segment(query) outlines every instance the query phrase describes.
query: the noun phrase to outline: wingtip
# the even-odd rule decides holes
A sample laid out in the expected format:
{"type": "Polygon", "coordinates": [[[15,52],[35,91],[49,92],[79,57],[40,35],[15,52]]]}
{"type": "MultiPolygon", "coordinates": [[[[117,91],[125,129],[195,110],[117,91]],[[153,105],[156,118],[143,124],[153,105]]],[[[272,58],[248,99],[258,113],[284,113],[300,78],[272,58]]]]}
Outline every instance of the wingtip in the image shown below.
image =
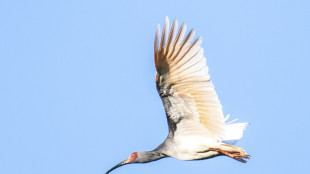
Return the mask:
{"type": "Polygon", "coordinates": [[[160,31],[160,24],[158,24],[156,28],[156,32],[155,35],[158,36],[160,31]]]}
{"type": "Polygon", "coordinates": [[[178,20],[176,18],[173,20],[173,24],[177,24],[176,25],[178,24],[178,20]]]}
{"type": "Polygon", "coordinates": [[[158,24],[156,30],[154,44],[154,54],[155,52],[155,55],[158,50],[159,46],[159,41],[158,43],[159,39],[160,28],[160,24],[158,24]]]}
{"type": "Polygon", "coordinates": [[[176,32],[177,30],[178,24],[178,20],[175,18],[173,21],[172,26],[172,30],[173,28],[176,32]]]}
{"type": "Polygon", "coordinates": [[[158,37],[160,32],[160,24],[158,24],[156,30],[155,36],[158,37]]]}
{"type": "Polygon", "coordinates": [[[200,42],[201,45],[203,38],[202,40],[202,36],[200,36],[196,39],[200,42]]]}
{"type": "Polygon", "coordinates": [[[183,22],[181,26],[182,30],[185,30],[186,32],[187,28],[187,25],[184,23],[183,22]]]}
{"type": "Polygon", "coordinates": [[[191,29],[188,35],[191,35],[189,36],[194,37],[196,33],[194,29],[191,29]]]}
{"type": "Polygon", "coordinates": [[[164,29],[168,29],[166,28],[170,29],[169,28],[170,21],[168,17],[166,16],[164,25],[164,29]]]}
{"type": "Polygon", "coordinates": [[[169,31],[169,23],[170,25],[169,19],[170,18],[166,17],[165,22],[163,28],[161,39],[160,48],[158,49],[163,50],[166,45],[167,39],[168,39],[168,35],[167,35],[169,31]]]}
{"type": "Polygon", "coordinates": [[[169,23],[169,17],[167,15],[165,18],[165,24],[168,20],[169,23]]]}

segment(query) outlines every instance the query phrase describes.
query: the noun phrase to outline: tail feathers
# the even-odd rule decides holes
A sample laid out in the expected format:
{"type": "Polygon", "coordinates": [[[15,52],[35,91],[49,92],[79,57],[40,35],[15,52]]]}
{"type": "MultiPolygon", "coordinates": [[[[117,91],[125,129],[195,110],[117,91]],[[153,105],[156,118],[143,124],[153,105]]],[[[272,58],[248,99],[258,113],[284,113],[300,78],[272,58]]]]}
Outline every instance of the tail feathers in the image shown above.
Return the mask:
{"type": "Polygon", "coordinates": [[[229,144],[235,144],[238,140],[242,138],[243,134],[243,132],[249,124],[248,122],[240,123],[234,123],[230,122],[225,125],[225,136],[223,138],[223,142],[229,144]]]}

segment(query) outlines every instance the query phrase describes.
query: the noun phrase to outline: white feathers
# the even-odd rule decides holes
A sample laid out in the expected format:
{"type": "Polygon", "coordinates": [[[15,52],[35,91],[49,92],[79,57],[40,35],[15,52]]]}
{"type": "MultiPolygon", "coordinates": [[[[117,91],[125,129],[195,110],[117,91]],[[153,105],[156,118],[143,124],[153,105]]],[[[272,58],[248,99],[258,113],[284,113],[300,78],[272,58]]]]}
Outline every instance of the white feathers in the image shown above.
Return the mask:
{"type": "MultiPolygon", "coordinates": [[[[194,134],[197,132],[204,132],[206,137],[212,137],[221,140],[236,140],[241,138],[243,131],[247,125],[247,123],[243,123],[225,124],[225,120],[223,114],[221,105],[210,78],[206,64],[206,59],[203,55],[203,48],[200,46],[202,42],[202,38],[200,37],[193,41],[195,34],[194,30],[190,31],[184,39],[186,31],[186,25],[183,23],[177,33],[178,21],[174,20],[170,33],[169,30],[169,19],[166,18],[161,37],[160,45],[159,42],[159,33],[160,31],[159,26],[156,31],[154,46],[155,64],[157,72],[156,78],[157,88],[165,106],[167,117],[176,124],[179,124],[180,120],[184,119],[188,120],[183,122],[176,128],[181,129],[180,125],[188,128],[183,130],[183,134],[188,134],[184,131],[189,130],[194,134]],[[202,125],[188,129],[192,126],[197,124],[202,125]],[[195,131],[194,129],[200,129],[195,131]],[[187,123],[191,125],[186,125],[187,123]]],[[[174,131],[172,129],[170,126],[170,131],[174,131]]]]}
{"type": "Polygon", "coordinates": [[[225,136],[222,138],[224,143],[231,144],[235,144],[238,140],[242,138],[244,130],[245,130],[249,123],[245,122],[247,123],[234,123],[226,124],[225,129],[225,136]]]}

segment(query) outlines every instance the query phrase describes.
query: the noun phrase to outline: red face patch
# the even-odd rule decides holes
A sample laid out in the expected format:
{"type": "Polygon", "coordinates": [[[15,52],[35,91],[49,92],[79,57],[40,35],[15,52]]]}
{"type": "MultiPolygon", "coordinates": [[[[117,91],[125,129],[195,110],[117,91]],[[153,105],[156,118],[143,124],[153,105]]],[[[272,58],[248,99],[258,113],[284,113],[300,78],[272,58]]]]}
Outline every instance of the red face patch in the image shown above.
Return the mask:
{"type": "Polygon", "coordinates": [[[129,158],[129,162],[132,162],[138,157],[137,152],[133,152],[130,156],[129,158]]]}

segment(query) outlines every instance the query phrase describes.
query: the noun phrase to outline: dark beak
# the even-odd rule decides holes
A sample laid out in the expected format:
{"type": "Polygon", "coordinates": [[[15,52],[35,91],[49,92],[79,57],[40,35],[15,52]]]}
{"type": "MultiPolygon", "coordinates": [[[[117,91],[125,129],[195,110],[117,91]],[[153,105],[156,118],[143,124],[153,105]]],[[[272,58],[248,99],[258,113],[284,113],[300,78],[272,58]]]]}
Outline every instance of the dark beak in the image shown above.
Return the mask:
{"type": "Polygon", "coordinates": [[[111,172],[113,170],[126,164],[128,164],[128,160],[127,159],[123,161],[118,164],[106,172],[105,174],[107,174],[111,172]]]}

